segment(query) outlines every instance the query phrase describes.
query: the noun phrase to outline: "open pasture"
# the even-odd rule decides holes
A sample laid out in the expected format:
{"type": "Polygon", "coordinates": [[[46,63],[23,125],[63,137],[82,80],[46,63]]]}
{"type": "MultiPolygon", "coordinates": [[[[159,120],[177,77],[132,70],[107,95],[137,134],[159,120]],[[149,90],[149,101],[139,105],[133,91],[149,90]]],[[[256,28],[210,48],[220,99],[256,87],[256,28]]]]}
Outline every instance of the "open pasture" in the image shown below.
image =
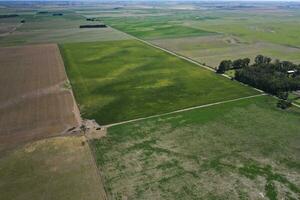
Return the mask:
{"type": "Polygon", "coordinates": [[[276,44],[264,42],[257,42],[251,43],[241,40],[241,38],[230,36],[207,36],[205,37],[185,37],[179,38],[151,40],[152,43],[180,54],[193,59],[201,63],[204,63],[212,68],[216,68],[222,60],[226,60],[230,59],[232,60],[240,58],[247,57],[253,61],[256,56],[260,54],[271,57],[274,59],[287,60],[296,63],[300,63],[300,49],[298,48],[292,47],[276,44]]]}
{"type": "Polygon", "coordinates": [[[258,92],[248,87],[241,85],[237,82],[229,80],[212,72],[183,60],[157,49],[135,40],[127,40],[123,41],[116,41],[93,43],[78,43],[61,45],[61,51],[63,55],[68,75],[74,90],[76,99],[80,106],[81,113],[85,118],[96,119],[101,125],[172,111],[188,107],[205,104],[257,94],[258,92]]]}
{"type": "Polygon", "coordinates": [[[45,199],[66,200],[106,200],[105,195],[99,174],[92,155],[84,137],[58,137],[54,138],[41,140],[27,144],[1,156],[0,161],[0,187],[1,199],[7,199],[22,200],[26,199],[37,200],[45,199]]]}
{"type": "Polygon", "coordinates": [[[300,32],[300,27],[296,25],[300,23],[300,15],[298,10],[288,9],[275,9],[268,12],[261,10],[250,10],[246,13],[243,11],[237,10],[229,11],[225,10],[217,11],[212,14],[216,19],[210,20],[198,20],[190,19],[183,22],[184,25],[194,28],[200,28],[204,30],[209,31],[215,32],[226,35],[232,35],[238,37],[248,42],[265,42],[283,45],[296,47],[300,47],[300,39],[298,36],[300,32]]]}
{"type": "Polygon", "coordinates": [[[78,110],[71,91],[68,86],[68,82],[63,63],[58,47],[54,44],[48,44],[44,45],[38,45],[15,47],[0,48],[0,72],[1,76],[0,83],[0,149],[13,146],[34,139],[38,139],[58,134],[70,128],[78,125],[80,118],[78,110]]]}
{"type": "Polygon", "coordinates": [[[99,140],[92,141],[92,145],[96,155],[97,163],[104,175],[106,189],[110,198],[115,199],[241,199],[273,200],[286,199],[300,199],[300,154],[299,150],[300,110],[294,107],[284,111],[276,108],[276,99],[268,96],[261,96],[194,110],[117,126],[109,128],[107,136],[99,140]]]}
{"type": "MultiPolygon", "coordinates": [[[[243,10],[235,9],[231,10],[223,9],[201,10],[185,10],[161,9],[140,9],[140,12],[134,11],[130,9],[113,10],[104,12],[99,11],[94,17],[98,17],[106,23],[120,30],[138,37],[146,39],[161,38],[168,38],[192,36],[205,36],[215,34],[221,34],[227,36],[234,36],[251,43],[256,42],[262,42],[271,43],[289,46],[300,47],[300,40],[298,36],[300,32],[300,27],[296,25],[300,23],[300,15],[298,10],[290,9],[273,9],[268,10],[254,9],[243,10]],[[152,17],[151,14],[157,14],[152,17]],[[133,12],[136,16],[132,16],[133,12]]],[[[88,14],[87,10],[84,15],[88,14]]]]}
{"type": "Polygon", "coordinates": [[[224,59],[234,59],[242,57],[248,57],[252,59],[259,54],[266,55],[276,59],[287,60],[300,64],[300,41],[298,36],[300,32],[299,26],[295,25],[300,23],[300,16],[298,10],[280,9],[273,8],[267,11],[258,9],[248,9],[246,13],[238,9],[229,11],[225,9],[212,10],[191,10],[153,9],[141,9],[141,13],[128,9],[124,9],[113,11],[99,12],[98,17],[106,23],[115,28],[143,39],[146,39],[158,45],[206,64],[214,68],[224,59]],[[141,16],[117,16],[114,12],[124,15],[135,12],[135,15],[141,16]],[[142,16],[146,13],[149,14],[158,12],[165,15],[147,16],[142,16]]]}
{"type": "Polygon", "coordinates": [[[161,38],[170,38],[188,36],[204,36],[217,34],[215,32],[207,31],[203,30],[199,28],[194,28],[183,25],[181,21],[177,21],[172,17],[175,15],[159,15],[157,16],[147,17],[143,16],[135,17],[124,17],[126,16],[118,17],[103,17],[101,18],[104,22],[117,29],[140,38],[146,39],[161,38]]]}

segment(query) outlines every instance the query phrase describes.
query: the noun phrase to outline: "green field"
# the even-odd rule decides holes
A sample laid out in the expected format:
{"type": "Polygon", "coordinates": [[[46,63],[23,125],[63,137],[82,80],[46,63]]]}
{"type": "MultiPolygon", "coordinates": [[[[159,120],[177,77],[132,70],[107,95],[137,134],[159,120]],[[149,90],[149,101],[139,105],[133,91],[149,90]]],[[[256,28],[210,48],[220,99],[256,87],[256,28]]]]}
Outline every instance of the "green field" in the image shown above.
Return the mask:
{"type": "Polygon", "coordinates": [[[276,108],[276,99],[268,96],[262,96],[254,98],[242,100],[161,117],[109,128],[107,137],[92,142],[98,164],[104,175],[106,189],[112,199],[234,199],[300,199],[300,154],[299,150],[300,110],[295,107],[285,111],[276,108]]]}
{"type": "Polygon", "coordinates": [[[87,143],[82,144],[86,139],[83,137],[58,137],[54,138],[41,140],[27,144],[12,151],[1,154],[0,165],[0,199],[7,200],[23,200],[27,199],[34,200],[48,199],[63,200],[104,200],[103,196],[104,192],[101,188],[101,182],[97,172],[97,168],[94,163],[93,158],[87,143]]]}
{"type": "Polygon", "coordinates": [[[76,99],[80,106],[81,112],[85,118],[94,119],[101,124],[105,124],[158,114],[193,106],[205,104],[237,98],[257,94],[258,92],[248,87],[241,85],[237,82],[229,80],[212,72],[195,65],[135,40],[127,40],[125,41],[118,41],[91,43],[78,43],[61,45],[61,51],[63,55],[68,75],[74,90],[76,99]]]}
{"type": "Polygon", "coordinates": [[[298,36],[300,32],[300,27],[296,25],[300,22],[300,14],[295,10],[278,10],[280,9],[268,12],[264,12],[257,10],[251,11],[247,13],[240,11],[230,11],[216,12],[215,16],[220,18],[215,20],[211,20],[201,21],[190,20],[187,22],[185,24],[191,27],[196,28],[200,27],[205,30],[212,31],[224,34],[236,36],[241,38],[249,42],[261,41],[290,46],[300,47],[300,39],[298,36]]]}
{"type": "Polygon", "coordinates": [[[109,17],[103,19],[105,23],[109,24],[112,27],[130,34],[140,38],[148,39],[159,38],[170,38],[186,36],[200,36],[215,35],[216,33],[209,31],[202,30],[202,29],[185,26],[180,22],[170,20],[169,16],[167,17],[163,16],[149,17],[127,17],[125,16],[109,18],[109,17]]]}
{"type": "Polygon", "coordinates": [[[193,37],[171,38],[151,40],[151,42],[157,45],[173,51],[185,56],[193,59],[201,63],[204,63],[210,67],[215,68],[219,65],[222,60],[231,60],[248,57],[253,61],[256,56],[261,54],[270,57],[274,59],[287,60],[296,63],[300,63],[300,49],[298,48],[264,42],[256,42],[250,43],[245,41],[240,38],[231,36],[208,36],[206,37],[193,37]]]}
{"type": "Polygon", "coordinates": [[[288,99],[292,101],[294,103],[300,106],[300,98],[299,94],[296,94],[290,93],[288,97],[288,99]]]}
{"type": "MultiPolygon", "coordinates": [[[[300,28],[294,25],[300,23],[299,13],[293,10],[274,10],[269,12],[251,11],[247,13],[239,11],[230,11],[220,10],[213,12],[207,12],[201,13],[210,17],[206,20],[197,20],[196,16],[201,14],[194,12],[193,17],[187,17],[180,20],[181,24],[193,28],[200,28],[204,30],[218,33],[219,35],[215,36],[201,37],[191,37],[167,38],[152,40],[153,43],[191,58],[214,68],[223,60],[228,59],[235,59],[243,57],[248,57],[252,59],[258,54],[262,54],[276,59],[292,61],[296,63],[300,63],[300,42],[299,38],[300,28]]],[[[183,13],[178,15],[182,17],[188,15],[183,13]]]]}
{"type": "Polygon", "coordinates": [[[140,13],[126,9],[118,10],[117,16],[115,11],[98,13],[100,19],[116,28],[139,37],[146,38],[174,37],[191,36],[199,36],[208,35],[212,33],[216,33],[228,36],[234,36],[251,43],[258,41],[297,47],[300,47],[300,41],[299,36],[300,28],[296,24],[300,24],[300,14],[298,10],[288,9],[274,9],[267,12],[253,9],[246,12],[238,9],[234,10],[229,10],[225,9],[209,10],[190,10],[154,9],[141,9],[140,13]],[[157,16],[150,16],[155,14],[157,16]]]}
{"type": "Polygon", "coordinates": [[[198,61],[214,68],[223,60],[228,59],[236,59],[242,57],[248,57],[252,59],[258,54],[262,54],[276,59],[292,61],[296,63],[300,63],[300,40],[298,36],[300,33],[300,28],[296,24],[300,23],[300,15],[297,10],[289,9],[274,9],[267,12],[263,12],[259,10],[250,10],[246,13],[240,10],[231,10],[221,9],[210,11],[188,10],[154,9],[141,9],[139,14],[138,10],[124,9],[120,10],[108,12],[100,12],[93,16],[98,17],[106,23],[115,28],[140,38],[149,40],[158,45],[198,61]]]}

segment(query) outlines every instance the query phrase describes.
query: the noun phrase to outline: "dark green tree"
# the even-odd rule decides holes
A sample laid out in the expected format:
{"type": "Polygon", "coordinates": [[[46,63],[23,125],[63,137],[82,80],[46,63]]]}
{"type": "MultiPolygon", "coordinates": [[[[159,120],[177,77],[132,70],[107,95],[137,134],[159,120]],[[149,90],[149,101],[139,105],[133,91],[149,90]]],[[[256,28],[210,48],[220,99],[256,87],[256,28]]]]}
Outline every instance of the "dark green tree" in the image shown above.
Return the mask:
{"type": "Polygon", "coordinates": [[[292,104],[290,101],[279,99],[279,101],[277,103],[277,107],[282,109],[286,109],[290,107],[292,104]]]}
{"type": "Polygon", "coordinates": [[[221,61],[221,62],[216,72],[222,74],[227,70],[231,69],[232,65],[232,61],[230,60],[225,60],[221,61]]]}
{"type": "Polygon", "coordinates": [[[273,60],[270,58],[262,55],[258,55],[257,57],[256,55],[255,62],[255,63],[259,65],[260,64],[268,64],[273,60]]]}
{"type": "Polygon", "coordinates": [[[250,60],[249,58],[246,58],[242,59],[238,59],[232,62],[232,68],[235,69],[241,69],[241,68],[249,66],[250,60]]]}
{"type": "Polygon", "coordinates": [[[278,92],[277,96],[279,99],[286,100],[288,99],[288,94],[289,96],[288,92],[284,91],[279,91],[281,92],[278,92]]]}

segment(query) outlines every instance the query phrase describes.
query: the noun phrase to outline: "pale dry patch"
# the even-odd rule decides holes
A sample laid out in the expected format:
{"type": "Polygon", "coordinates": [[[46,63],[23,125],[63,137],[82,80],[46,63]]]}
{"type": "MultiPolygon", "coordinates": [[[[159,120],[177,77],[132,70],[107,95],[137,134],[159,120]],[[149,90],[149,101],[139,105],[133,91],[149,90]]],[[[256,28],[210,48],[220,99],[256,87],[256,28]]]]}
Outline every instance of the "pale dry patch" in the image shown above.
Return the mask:
{"type": "Polygon", "coordinates": [[[293,192],[288,188],[286,187],[282,184],[280,182],[274,181],[274,184],[277,191],[277,199],[282,200],[286,199],[287,197],[287,196],[291,198],[292,197],[294,199],[298,199],[299,197],[298,195],[293,192]]]}
{"type": "Polygon", "coordinates": [[[170,86],[174,84],[174,82],[168,79],[161,79],[163,80],[158,80],[158,81],[152,84],[145,85],[141,85],[136,87],[138,89],[147,89],[158,88],[170,86]]]}
{"type": "Polygon", "coordinates": [[[44,199],[45,197],[59,200],[67,199],[94,200],[107,200],[106,195],[96,166],[88,145],[84,136],[68,136],[66,137],[58,137],[46,139],[31,143],[19,148],[12,152],[10,152],[0,159],[0,175],[1,173],[0,188],[1,196],[5,199],[44,199]]]}

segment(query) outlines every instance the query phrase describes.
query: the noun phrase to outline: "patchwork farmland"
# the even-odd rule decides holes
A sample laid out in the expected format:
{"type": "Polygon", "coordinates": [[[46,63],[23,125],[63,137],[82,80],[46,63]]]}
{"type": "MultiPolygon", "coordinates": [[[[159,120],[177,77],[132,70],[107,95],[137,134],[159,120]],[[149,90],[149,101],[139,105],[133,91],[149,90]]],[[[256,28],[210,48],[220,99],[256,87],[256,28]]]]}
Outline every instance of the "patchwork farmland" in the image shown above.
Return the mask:
{"type": "MultiPolygon", "coordinates": [[[[276,60],[287,60],[281,65],[298,66],[300,62],[299,39],[299,9],[296,3],[252,2],[150,2],[50,2],[0,2],[0,195],[0,199],[58,199],[116,200],[165,199],[253,199],[263,200],[300,199],[300,124],[299,91],[289,91],[285,100],[285,92],[275,97],[239,82],[234,77],[237,69],[229,69],[222,75],[215,72],[222,60],[248,57],[253,64],[258,53],[276,60]],[[279,102],[289,103],[285,109],[279,108],[279,102]]],[[[297,71],[289,69],[286,79],[299,76],[297,71]]]]}
{"type": "MultiPolygon", "coordinates": [[[[221,61],[225,59],[236,59],[242,57],[249,57],[252,59],[259,54],[263,54],[271,57],[275,59],[285,60],[300,63],[299,42],[297,35],[299,31],[298,27],[294,27],[294,23],[299,23],[299,15],[297,11],[275,9],[266,13],[255,10],[249,10],[247,14],[239,10],[234,10],[230,12],[222,10],[218,12],[192,10],[179,12],[171,10],[166,10],[162,16],[140,16],[134,15],[119,17],[114,13],[102,13],[99,17],[113,27],[117,29],[154,43],[159,46],[166,48],[177,53],[188,57],[213,68],[216,68],[221,61]],[[284,30],[281,26],[281,23],[285,25],[284,30]],[[180,27],[179,31],[173,27],[180,27]],[[193,30],[192,34],[190,30],[193,30]]],[[[135,13],[130,10],[123,13],[135,13]]],[[[154,12],[153,10],[148,10],[148,14],[154,12]]]]}

